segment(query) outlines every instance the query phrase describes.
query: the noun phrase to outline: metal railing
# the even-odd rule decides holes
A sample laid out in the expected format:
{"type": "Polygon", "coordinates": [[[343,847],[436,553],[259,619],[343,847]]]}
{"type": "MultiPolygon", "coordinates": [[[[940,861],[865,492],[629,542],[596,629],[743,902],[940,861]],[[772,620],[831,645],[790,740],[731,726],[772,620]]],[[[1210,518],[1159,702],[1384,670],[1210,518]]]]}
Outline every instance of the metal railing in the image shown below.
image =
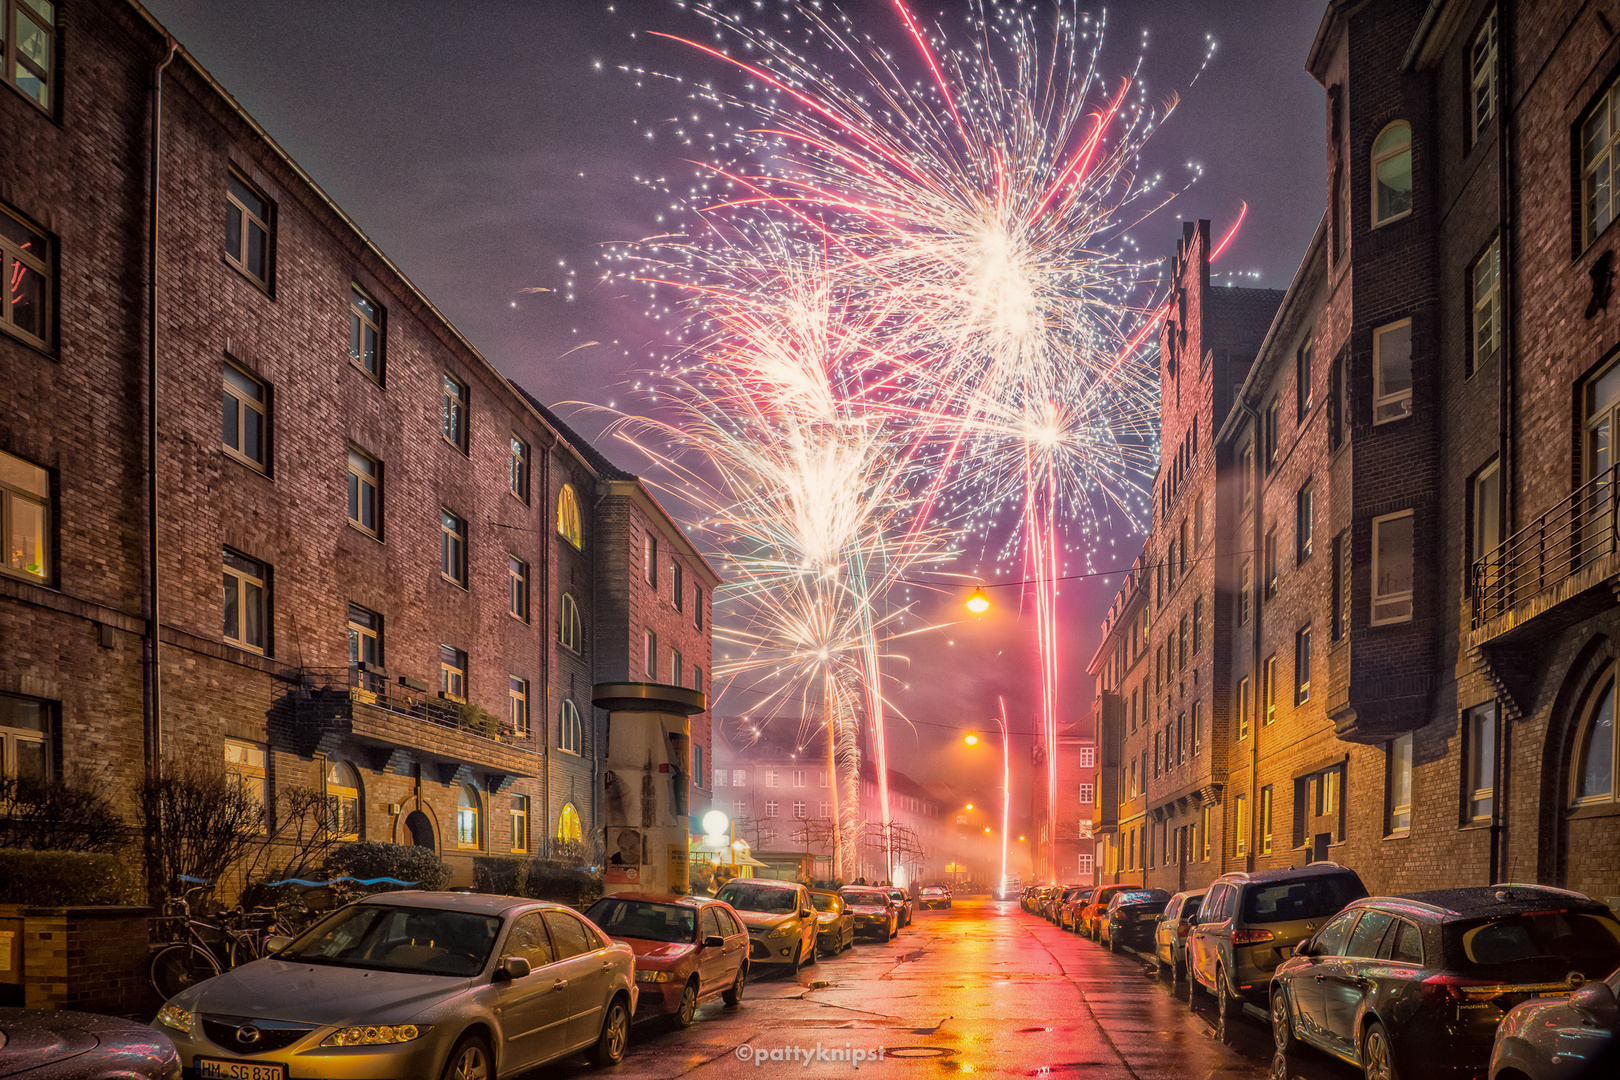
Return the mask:
{"type": "Polygon", "coordinates": [[[335,700],[361,704],[496,741],[511,740],[518,734],[509,717],[501,717],[472,705],[445,698],[431,692],[415,690],[399,682],[391,681],[374,671],[350,666],[341,668],[301,668],[298,673],[308,705],[319,707],[335,700]]]}
{"type": "Polygon", "coordinates": [[[1599,559],[1620,550],[1620,524],[1615,511],[1616,480],[1620,478],[1620,464],[1599,473],[1558,504],[1473,563],[1469,571],[1473,605],[1472,623],[1475,628],[1572,576],[1599,559]]]}

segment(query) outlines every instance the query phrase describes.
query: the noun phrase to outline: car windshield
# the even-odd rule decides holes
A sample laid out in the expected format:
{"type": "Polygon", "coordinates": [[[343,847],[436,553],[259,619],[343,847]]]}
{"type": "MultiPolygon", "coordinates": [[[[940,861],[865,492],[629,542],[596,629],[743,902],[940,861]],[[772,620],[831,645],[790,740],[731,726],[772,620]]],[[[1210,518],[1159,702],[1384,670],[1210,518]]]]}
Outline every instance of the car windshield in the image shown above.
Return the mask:
{"type": "Polygon", "coordinates": [[[278,959],[295,962],[380,969],[421,974],[466,977],[482,971],[501,925],[498,917],[472,912],[374,904],[355,904],[338,911],[316,925],[277,955],[278,959]]]}
{"type": "Polygon", "coordinates": [[[870,905],[885,906],[889,899],[887,895],[877,890],[852,890],[841,893],[846,903],[853,905],[870,905]]]}
{"type": "Polygon", "coordinates": [[[829,893],[813,892],[811,898],[814,906],[818,911],[836,913],[842,909],[842,903],[836,894],[829,893]]]}
{"type": "Polygon", "coordinates": [[[610,936],[673,943],[690,943],[696,939],[697,912],[689,906],[626,900],[605,896],[586,912],[587,917],[610,936]]]}
{"type": "Polygon", "coordinates": [[[889,896],[898,901],[903,901],[906,899],[906,895],[904,891],[899,889],[893,889],[888,891],[889,896]]]}
{"type": "Polygon", "coordinates": [[[723,887],[717,898],[728,903],[735,909],[770,914],[785,914],[797,911],[797,892],[792,889],[753,884],[740,884],[733,882],[723,887]]]}
{"type": "Polygon", "coordinates": [[[944,895],[944,890],[939,888],[929,887],[921,890],[920,895],[930,897],[935,897],[944,895]]]}
{"type": "Polygon", "coordinates": [[[1559,911],[1545,911],[1451,924],[1446,929],[1449,955],[1461,951],[1461,971],[1495,977],[1562,977],[1577,967],[1592,977],[1620,966],[1620,922],[1604,915],[1559,911]]]}
{"type": "Polygon", "coordinates": [[[1333,875],[1258,885],[1249,888],[1244,898],[1242,920],[1247,923],[1278,923],[1322,918],[1336,913],[1351,901],[1368,895],[1359,880],[1348,875],[1333,875]]]}

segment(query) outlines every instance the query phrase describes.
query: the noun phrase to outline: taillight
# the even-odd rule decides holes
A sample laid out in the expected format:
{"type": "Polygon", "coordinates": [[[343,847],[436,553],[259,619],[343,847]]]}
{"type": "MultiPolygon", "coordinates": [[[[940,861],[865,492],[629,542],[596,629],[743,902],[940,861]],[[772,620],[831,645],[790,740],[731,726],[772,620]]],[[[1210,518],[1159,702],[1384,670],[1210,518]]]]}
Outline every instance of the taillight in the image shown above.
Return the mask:
{"type": "Polygon", "coordinates": [[[1236,945],[1249,945],[1274,940],[1275,936],[1273,932],[1265,929],[1250,929],[1246,930],[1233,930],[1231,934],[1231,944],[1236,945]]]}
{"type": "Polygon", "coordinates": [[[1451,974],[1439,973],[1424,979],[1421,984],[1430,994],[1457,1002],[1482,999],[1476,988],[1494,986],[1491,982],[1451,974]],[[1470,990],[1476,990],[1472,995],[1470,990]]]}
{"type": "Polygon", "coordinates": [[[1189,936],[1190,930],[1190,926],[1186,924],[1181,924],[1176,927],[1176,934],[1178,938],[1185,938],[1189,936]]]}

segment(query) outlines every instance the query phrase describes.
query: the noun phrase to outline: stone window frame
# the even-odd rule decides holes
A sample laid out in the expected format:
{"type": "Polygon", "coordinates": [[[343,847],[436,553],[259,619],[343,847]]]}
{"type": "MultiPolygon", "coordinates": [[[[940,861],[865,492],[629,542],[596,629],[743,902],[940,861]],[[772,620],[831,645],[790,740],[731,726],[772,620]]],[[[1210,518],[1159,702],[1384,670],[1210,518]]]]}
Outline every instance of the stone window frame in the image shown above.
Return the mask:
{"type": "Polygon", "coordinates": [[[0,573],[41,584],[49,584],[54,573],[53,522],[53,505],[50,471],[23,458],[0,451],[0,537],[7,538],[4,560],[0,560],[0,573]],[[38,539],[34,562],[22,562],[28,557],[26,552],[19,553],[18,564],[14,566],[10,540],[21,533],[15,522],[21,512],[38,519],[38,539]]]}
{"type": "Polygon", "coordinates": [[[39,277],[41,284],[40,328],[44,333],[38,335],[18,325],[13,319],[11,289],[0,290],[0,327],[12,336],[40,350],[49,352],[53,350],[55,316],[54,303],[57,283],[55,274],[56,246],[53,236],[7,205],[0,205],[0,222],[9,225],[10,229],[0,229],[0,274],[6,282],[16,281],[22,272],[31,272],[39,277]],[[28,236],[26,242],[7,232],[28,236]],[[31,250],[36,243],[42,251],[31,250]]]}

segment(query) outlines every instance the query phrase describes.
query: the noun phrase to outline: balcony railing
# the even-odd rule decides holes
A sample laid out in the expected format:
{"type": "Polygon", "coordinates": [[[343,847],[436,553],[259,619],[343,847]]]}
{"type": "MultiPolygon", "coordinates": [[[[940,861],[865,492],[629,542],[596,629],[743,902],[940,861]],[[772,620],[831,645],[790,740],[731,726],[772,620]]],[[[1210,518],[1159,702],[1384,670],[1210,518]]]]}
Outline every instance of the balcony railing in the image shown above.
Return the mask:
{"type": "Polygon", "coordinates": [[[473,706],[424,691],[415,690],[397,681],[391,681],[376,671],[352,666],[339,668],[299,668],[298,676],[309,703],[317,705],[338,699],[360,704],[498,741],[513,739],[517,733],[510,720],[473,706]]]}
{"type": "Polygon", "coordinates": [[[1473,563],[1471,571],[1473,606],[1472,621],[1475,628],[1517,607],[1521,603],[1565,581],[1602,558],[1620,551],[1620,536],[1614,500],[1620,465],[1615,465],[1595,476],[1571,495],[1473,563]]]}

